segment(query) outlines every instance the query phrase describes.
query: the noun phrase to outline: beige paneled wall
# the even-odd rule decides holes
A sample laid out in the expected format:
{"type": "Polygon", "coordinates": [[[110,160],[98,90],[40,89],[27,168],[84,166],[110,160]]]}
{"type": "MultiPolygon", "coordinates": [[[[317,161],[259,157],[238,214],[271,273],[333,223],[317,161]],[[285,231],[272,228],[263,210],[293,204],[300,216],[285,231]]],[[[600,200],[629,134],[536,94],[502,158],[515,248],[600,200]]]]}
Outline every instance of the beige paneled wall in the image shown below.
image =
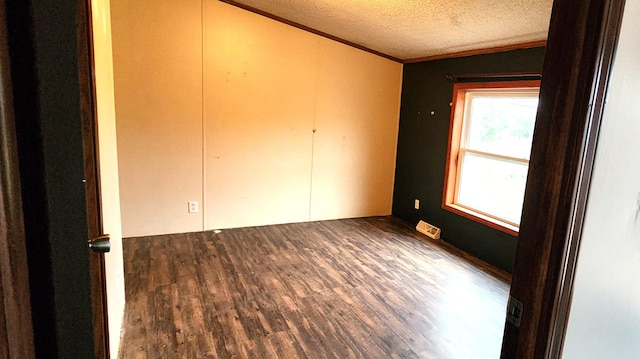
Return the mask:
{"type": "Polygon", "coordinates": [[[393,185],[402,65],[216,1],[202,2],[202,12],[195,11],[196,3],[171,0],[132,2],[111,0],[120,4],[113,9],[114,27],[123,26],[114,33],[116,72],[118,128],[120,159],[124,236],[179,232],[335,218],[390,214],[393,185]],[[167,13],[161,21],[150,13],[181,6],[193,7],[188,30],[180,29],[167,13]],[[176,45],[178,54],[170,54],[165,44],[157,48],[153,45],[168,28],[181,33],[168,35],[172,44],[187,32],[193,35],[176,45]],[[169,77],[184,76],[188,71],[191,83],[158,89],[169,77]],[[200,67],[186,66],[178,59],[190,52],[202,55],[200,67]],[[201,216],[187,214],[187,200],[201,200],[201,216]],[[157,178],[154,186],[140,190],[150,173],[157,178]],[[179,181],[205,178],[199,186],[184,186],[179,181]],[[144,134],[150,126],[154,133],[168,136],[149,137],[144,134]],[[180,158],[182,168],[172,169],[173,160],[180,158]],[[156,211],[145,213],[135,209],[156,207],[156,211]],[[119,74],[120,61],[128,72],[119,74]],[[129,32],[144,26],[143,34],[129,32]],[[144,63],[149,70],[136,71],[144,63]],[[190,114],[188,121],[177,113],[190,114]],[[157,94],[156,98],[143,95],[150,92],[157,94]],[[152,151],[149,142],[162,151],[152,151]],[[132,12],[145,12],[139,18],[132,12]]]}
{"type": "Polygon", "coordinates": [[[188,214],[187,202],[191,200],[202,201],[202,51],[201,0],[112,0],[113,51],[117,120],[118,152],[121,192],[122,225],[124,237],[166,233],[176,233],[202,230],[203,222],[202,214],[188,214]]]}
{"type": "Polygon", "coordinates": [[[308,217],[311,173],[311,146],[314,110],[318,36],[313,35],[216,1],[207,1],[205,7],[205,40],[206,182],[206,221],[207,229],[306,221],[308,217]]]}

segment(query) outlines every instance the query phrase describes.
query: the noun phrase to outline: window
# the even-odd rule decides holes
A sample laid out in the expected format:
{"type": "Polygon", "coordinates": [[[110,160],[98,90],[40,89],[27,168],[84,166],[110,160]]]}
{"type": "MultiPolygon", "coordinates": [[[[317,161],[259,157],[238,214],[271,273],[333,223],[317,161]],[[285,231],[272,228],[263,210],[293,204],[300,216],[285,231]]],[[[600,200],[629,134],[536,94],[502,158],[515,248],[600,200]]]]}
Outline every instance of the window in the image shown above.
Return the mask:
{"type": "Polygon", "coordinates": [[[449,143],[445,176],[445,188],[443,196],[443,208],[510,234],[517,235],[521,215],[533,133],[538,104],[540,81],[513,81],[507,82],[461,83],[454,84],[449,143]]]}

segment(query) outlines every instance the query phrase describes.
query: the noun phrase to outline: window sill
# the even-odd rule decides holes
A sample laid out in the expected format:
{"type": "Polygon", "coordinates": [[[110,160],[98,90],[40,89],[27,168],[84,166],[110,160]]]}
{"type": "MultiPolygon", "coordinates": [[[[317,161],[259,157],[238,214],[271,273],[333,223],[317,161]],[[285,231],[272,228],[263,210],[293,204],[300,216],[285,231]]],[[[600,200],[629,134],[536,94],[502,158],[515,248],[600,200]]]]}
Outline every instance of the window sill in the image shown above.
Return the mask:
{"type": "Polygon", "coordinates": [[[446,210],[472,220],[513,236],[518,236],[519,231],[519,227],[510,224],[496,219],[482,214],[461,206],[454,204],[443,204],[442,208],[446,210]]]}

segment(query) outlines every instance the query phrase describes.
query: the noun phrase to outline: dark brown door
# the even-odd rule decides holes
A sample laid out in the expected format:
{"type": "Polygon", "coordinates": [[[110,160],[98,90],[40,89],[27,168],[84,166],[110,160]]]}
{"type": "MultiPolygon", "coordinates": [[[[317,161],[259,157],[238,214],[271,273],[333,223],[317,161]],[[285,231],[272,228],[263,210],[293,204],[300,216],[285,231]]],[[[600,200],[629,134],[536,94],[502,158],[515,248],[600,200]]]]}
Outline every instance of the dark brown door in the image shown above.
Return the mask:
{"type": "Polygon", "coordinates": [[[16,135],[15,130],[15,117],[13,105],[13,94],[8,46],[7,19],[5,1],[1,0],[0,5],[0,358],[35,358],[32,327],[24,223],[23,218],[16,135]]]}
{"type": "Polygon", "coordinates": [[[57,2],[0,2],[0,109],[0,304],[0,358],[32,358],[36,354],[43,357],[106,358],[108,354],[103,268],[104,255],[89,250],[87,240],[101,234],[98,179],[91,66],[88,7],[87,0],[69,0],[57,2]],[[11,78],[20,80],[12,90],[11,78]],[[12,112],[12,95],[16,110],[12,112]]]}
{"type": "Polygon", "coordinates": [[[93,73],[94,65],[92,50],[90,0],[77,0],[78,6],[78,33],[80,94],[82,103],[82,132],[84,152],[88,232],[88,240],[97,245],[90,252],[91,285],[94,329],[95,351],[95,358],[109,358],[109,345],[105,267],[104,251],[108,249],[109,244],[104,234],[100,204],[99,152],[97,137],[95,90],[93,83],[93,73]]]}
{"type": "Polygon", "coordinates": [[[625,1],[613,0],[591,0],[587,1],[555,0],[553,8],[540,92],[540,104],[534,135],[530,166],[514,268],[509,311],[521,320],[518,326],[507,320],[501,358],[557,358],[560,348],[567,315],[571,284],[593,162],[596,142],[608,79],[625,1]],[[521,311],[510,305],[517,301],[522,303],[521,311]]]}

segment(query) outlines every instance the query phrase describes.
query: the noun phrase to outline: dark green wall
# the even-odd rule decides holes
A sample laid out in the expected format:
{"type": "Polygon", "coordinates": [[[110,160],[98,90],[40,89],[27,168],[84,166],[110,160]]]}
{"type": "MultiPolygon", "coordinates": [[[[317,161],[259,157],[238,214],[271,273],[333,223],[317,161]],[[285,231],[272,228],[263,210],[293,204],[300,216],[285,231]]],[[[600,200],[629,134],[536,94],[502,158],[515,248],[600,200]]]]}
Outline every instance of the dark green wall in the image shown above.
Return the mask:
{"type": "Polygon", "coordinates": [[[442,209],[441,207],[449,127],[453,82],[445,78],[446,74],[469,74],[542,71],[544,48],[537,48],[489,54],[404,65],[395,183],[392,212],[396,216],[415,224],[421,219],[442,229],[442,239],[470,254],[510,272],[513,267],[517,238],[442,209]],[[420,199],[420,210],[414,210],[414,199],[420,199]]]}

